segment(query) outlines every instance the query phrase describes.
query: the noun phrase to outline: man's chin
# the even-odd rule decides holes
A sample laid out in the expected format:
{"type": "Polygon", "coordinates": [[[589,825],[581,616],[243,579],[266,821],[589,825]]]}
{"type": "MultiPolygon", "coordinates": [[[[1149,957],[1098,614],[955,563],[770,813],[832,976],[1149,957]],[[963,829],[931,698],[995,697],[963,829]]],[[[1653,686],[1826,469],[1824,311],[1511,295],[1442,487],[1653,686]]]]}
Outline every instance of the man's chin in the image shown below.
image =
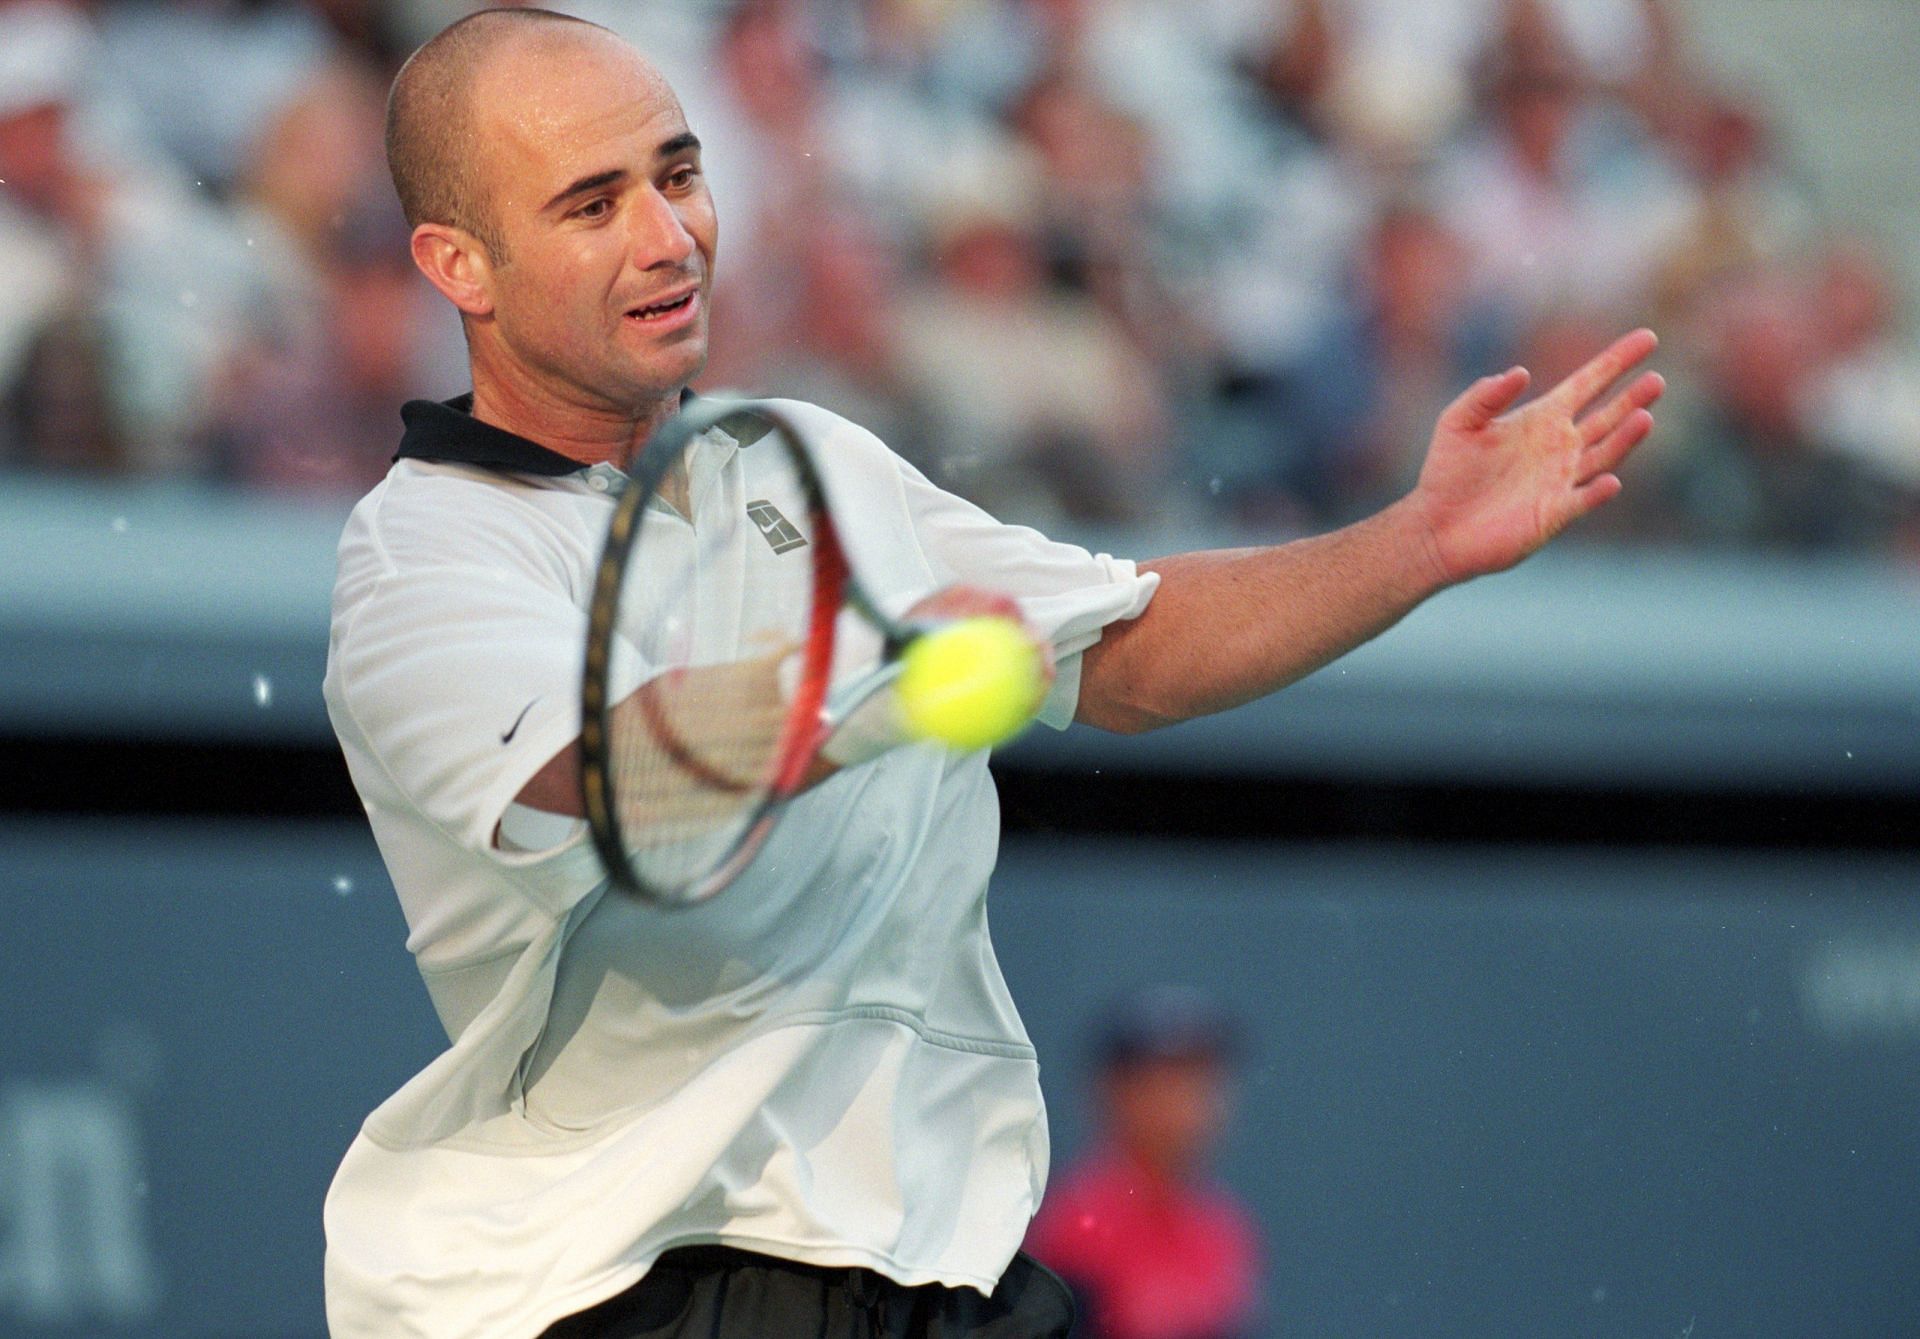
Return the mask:
{"type": "Polygon", "coordinates": [[[624,366],[607,379],[607,398],[625,411],[643,415],[656,410],[663,401],[672,401],[676,406],[683,391],[702,374],[707,363],[707,351],[703,340],[697,350],[689,350],[686,358],[648,360],[647,366],[624,366]]]}

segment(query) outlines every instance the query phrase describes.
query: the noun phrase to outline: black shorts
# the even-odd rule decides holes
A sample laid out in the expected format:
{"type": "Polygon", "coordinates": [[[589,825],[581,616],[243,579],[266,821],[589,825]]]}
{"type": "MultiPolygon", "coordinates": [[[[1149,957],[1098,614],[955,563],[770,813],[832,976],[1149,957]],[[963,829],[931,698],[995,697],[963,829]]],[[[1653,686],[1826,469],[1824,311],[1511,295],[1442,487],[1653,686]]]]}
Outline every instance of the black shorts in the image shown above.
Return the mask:
{"type": "Polygon", "coordinates": [[[1065,1339],[1073,1324],[1073,1297],[1059,1277],[1024,1254],[1015,1255],[990,1298],[970,1289],[931,1284],[908,1288],[867,1269],[818,1267],[722,1246],[691,1246],[665,1252],[642,1281],[614,1298],[554,1324],[541,1339],[819,1339],[1065,1339]]]}

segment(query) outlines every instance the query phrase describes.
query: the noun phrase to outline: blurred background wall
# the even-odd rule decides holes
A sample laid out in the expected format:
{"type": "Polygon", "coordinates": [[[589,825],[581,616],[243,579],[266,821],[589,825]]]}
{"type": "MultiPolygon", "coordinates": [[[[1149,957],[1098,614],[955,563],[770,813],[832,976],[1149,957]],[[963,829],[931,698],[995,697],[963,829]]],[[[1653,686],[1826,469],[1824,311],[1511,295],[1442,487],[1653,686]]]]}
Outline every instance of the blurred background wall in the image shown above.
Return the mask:
{"type": "MultiPolygon", "coordinates": [[[[575,5],[659,54],[707,145],[724,227],[713,383],[804,394],[870,424],[939,479],[1010,517],[1123,554],[1283,538],[1350,519],[1404,488],[1437,408],[1468,378],[1522,360],[1548,379],[1619,327],[1656,324],[1673,392],[1619,506],[1539,561],[1432,602],[1386,638],[1268,703],[1132,741],[1079,732],[1023,740],[996,762],[1009,836],[992,912],[1003,961],[1041,1052],[1060,1168],[1103,1140],[1090,1040],[1116,997],[1152,981],[1205,987],[1244,1030],[1214,1170],[1259,1229],[1261,1335],[1894,1335],[1920,1332],[1920,911],[1920,350],[1914,335],[1920,10],[1896,0],[852,0],[731,4],[575,5]]],[[[359,1119],[442,1045],[319,703],[333,544],[351,500],[386,468],[402,398],[464,390],[457,329],[411,272],[378,152],[381,95],[398,58],[466,6],[446,0],[74,4],[5,0],[0,23],[0,1001],[0,1335],[318,1336],[321,1194],[359,1119]]]]}

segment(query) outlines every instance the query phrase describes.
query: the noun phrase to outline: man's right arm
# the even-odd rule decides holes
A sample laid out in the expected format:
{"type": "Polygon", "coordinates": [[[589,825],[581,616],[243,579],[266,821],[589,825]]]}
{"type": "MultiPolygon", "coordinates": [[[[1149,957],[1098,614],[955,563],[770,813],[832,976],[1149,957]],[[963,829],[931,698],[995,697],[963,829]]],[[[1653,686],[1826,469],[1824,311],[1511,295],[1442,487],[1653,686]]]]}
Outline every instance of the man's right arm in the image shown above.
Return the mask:
{"type": "MultiPolygon", "coordinates": [[[[704,713],[713,714],[716,695],[725,702],[718,715],[736,730],[761,727],[760,740],[733,740],[741,756],[771,756],[785,719],[778,656],[690,669],[684,683],[705,676],[692,693],[705,700],[695,704],[704,713]]],[[[534,774],[516,797],[516,804],[553,814],[584,818],[583,748],[578,737],[567,744],[534,774]]],[[[861,739],[847,751],[836,751],[831,743],[812,760],[802,782],[803,791],[822,781],[848,763],[862,760],[908,740],[892,723],[890,706],[884,693],[859,710],[861,739]]],[[[918,600],[902,616],[910,624],[988,615],[1024,622],[1018,604],[1007,596],[966,586],[949,586],[918,600]]],[[[634,716],[648,709],[641,695],[655,693],[650,710],[655,717],[674,710],[670,703],[663,706],[655,681],[645,684],[614,708],[613,735],[653,728],[634,716]]],[[[1053,673],[1051,648],[1035,638],[1036,650],[1045,658],[1045,676],[1050,683],[1053,673]]],[[[682,737],[695,740],[707,734],[707,721],[690,722],[682,737]]],[[[689,795],[700,793],[699,783],[688,777],[689,795]]]]}

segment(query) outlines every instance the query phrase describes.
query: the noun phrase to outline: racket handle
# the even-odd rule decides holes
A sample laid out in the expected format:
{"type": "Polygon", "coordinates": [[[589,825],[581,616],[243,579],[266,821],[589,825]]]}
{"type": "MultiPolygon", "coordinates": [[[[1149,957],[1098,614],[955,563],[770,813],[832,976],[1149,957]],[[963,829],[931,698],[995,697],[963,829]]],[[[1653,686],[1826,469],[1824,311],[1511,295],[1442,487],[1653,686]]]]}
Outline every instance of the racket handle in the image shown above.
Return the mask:
{"type": "Polygon", "coordinates": [[[820,750],[821,756],[841,767],[857,766],[911,741],[902,726],[890,687],[899,674],[899,661],[890,657],[880,668],[843,687],[830,698],[825,711],[825,726],[830,732],[820,750]]]}

